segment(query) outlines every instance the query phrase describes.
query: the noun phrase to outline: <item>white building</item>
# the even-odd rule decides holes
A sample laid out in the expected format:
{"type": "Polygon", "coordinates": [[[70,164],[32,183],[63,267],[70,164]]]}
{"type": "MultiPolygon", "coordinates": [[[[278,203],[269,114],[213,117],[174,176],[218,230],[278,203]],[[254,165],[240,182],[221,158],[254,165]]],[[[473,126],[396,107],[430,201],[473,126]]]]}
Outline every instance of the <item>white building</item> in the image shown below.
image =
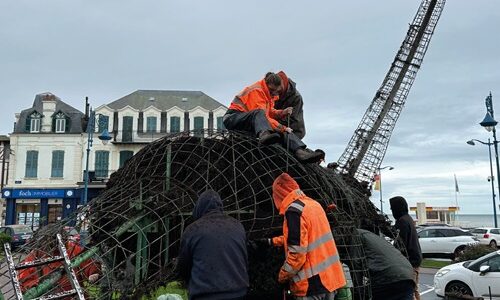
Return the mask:
{"type": "Polygon", "coordinates": [[[34,227],[43,224],[54,222],[68,215],[75,210],[80,201],[77,182],[81,180],[82,174],[81,162],[83,158],[83,136],[82,123],[84,114],[76,109],[68,105],[51,93],[43,93],[36,96],[32,107],[16,114],[16,124],[13,132],[10,137],[10,145],[11,149],[8,184],[1,192],[7,203],[5,224],[28,224],[34,227]]]}
{"type": "Polygon", "coordinates": [[[108,178],[110,174],[118,169],[132,156],[147,144],[154,140],[171,133],[200,129],[223,129],[222,118],[228,108],[200,91],[139,90],[108,104],[100,106],[96,109],[96,113],[100,119],[98,127],[96,124],[96,133],[100,133],[106,128],[113,138],[109,144],[104,145],[95,138],[90,156],[89,173],[98,178],[108,178]]]}
{"type": "MultiPolygon", "coordinates": [[[[39,224],[52,223],[71,214],[83,202],[84,176],[88,138],[86,131],[89,115],[89,107],[87,103],[85,114],[68,105],[50,93],[43,93],[36,96],[32,107],[16,114],[16,123],[14,131],[10,137],[11,151],[9,169],[9,179],[1,194],[7,201],[5,224],[28,224],[36,228],[39,224]]],[[[97,120],[94,132],[100,133],[106,128],[113,138],[106,146],[97,138],[99,134],[95,134],[89,157],[89,173],[88,200],[94,198],[105,185],[109,176],[148,143],[167,134],[195,129],[223,129],[222,118],[228,108],[200,91],[152,91],[140,90],[107,104],[99,106],[96,110],[97,120]]]]}

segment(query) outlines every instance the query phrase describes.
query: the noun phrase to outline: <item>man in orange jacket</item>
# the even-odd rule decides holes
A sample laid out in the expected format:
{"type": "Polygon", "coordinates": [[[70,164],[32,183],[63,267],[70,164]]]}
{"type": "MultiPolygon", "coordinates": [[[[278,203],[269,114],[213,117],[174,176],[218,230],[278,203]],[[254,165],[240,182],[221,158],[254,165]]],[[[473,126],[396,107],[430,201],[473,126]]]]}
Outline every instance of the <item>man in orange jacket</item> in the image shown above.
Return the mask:
{"type": "Polygon", "coordinates": [[[225,127],[229,130],[240,130],[249,132],[258,137],[261,144],[268,145],[280,142],[291,151],[299,161],[308,163],[311,162],[317,162],[324,158],[324,152],[310,151],[306,151],[306,145],[294,134],[292,129],[279,123],[278,120],[284,119],[293,112],[293,108],[289,107],[282,110],[278,110],[274,109],[275,103],[282,89],[282,84],[280,76],[274,73],[270,72],[266,74],[265,78],[247,87],[237,95],[236,95],[231,104],[223,119],[225,127]]]}
{"type": "Polygon", "coordinates": [[[278,282],[283,283],[290,282],[290,288],[296,299],[307,300],[333,300],[338,289],[346,285],[346,281],[336,246],[325,211],[318,202],[306,196],[300,189],[296,181],[284,172],[274,180],[273,187],[273,200],[280,214],[285,216],[283,227],[283,236],[272,238],[272,245],[277,246],[283,246],[286,254],[286,259],[279,273],[278,282]]]}

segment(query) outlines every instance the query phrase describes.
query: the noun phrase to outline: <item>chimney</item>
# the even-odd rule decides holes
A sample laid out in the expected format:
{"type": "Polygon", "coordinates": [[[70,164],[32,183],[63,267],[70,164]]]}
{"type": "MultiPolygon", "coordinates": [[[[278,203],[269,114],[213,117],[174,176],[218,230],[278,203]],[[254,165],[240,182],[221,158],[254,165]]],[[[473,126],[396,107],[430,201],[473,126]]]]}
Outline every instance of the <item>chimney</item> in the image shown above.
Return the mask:
{"type": "Polygon", "coordinates": [[[42,124],[41,131],[44,132],[51,132],[52,130],[52,117],[55,112],[56,108],[56,102],[57,104],[56,98],[53,94],[49,93],[46,93],[41,95],[42,99],[42,113],[44,117],[42,119],[42,124]]]}

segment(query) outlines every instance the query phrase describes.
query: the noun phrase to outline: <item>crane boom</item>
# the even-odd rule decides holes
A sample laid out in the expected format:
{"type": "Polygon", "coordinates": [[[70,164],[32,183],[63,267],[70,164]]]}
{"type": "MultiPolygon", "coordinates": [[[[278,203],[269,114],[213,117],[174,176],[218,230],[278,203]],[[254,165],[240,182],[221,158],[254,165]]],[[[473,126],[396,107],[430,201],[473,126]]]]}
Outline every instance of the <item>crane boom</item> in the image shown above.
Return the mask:
{"type": "Polygon", "coordinates": [[[437,23],[441,15],[446,0],[423,0],[410,26],[406,36],[382,84],[376,93],[374,98],[369,106],[348,145],[338,162],[340,172],[349,174],[358,180],[370,182],[375,172],[383,160],[392,132],[399,117],[417,73],[421,65],[437,23]]]}

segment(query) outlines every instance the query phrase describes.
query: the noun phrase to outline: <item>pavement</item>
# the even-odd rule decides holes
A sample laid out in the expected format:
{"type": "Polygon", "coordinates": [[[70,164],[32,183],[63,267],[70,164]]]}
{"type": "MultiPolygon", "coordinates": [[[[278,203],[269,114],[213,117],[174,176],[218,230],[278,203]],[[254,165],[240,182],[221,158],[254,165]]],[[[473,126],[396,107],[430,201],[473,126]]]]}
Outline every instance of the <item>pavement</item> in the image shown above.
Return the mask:
{"type": "Polygon", "coordinates": [[[444,299],[439,297],[435,294],[433,284],[434,275],[438,270],[439,269],[421,268],[420,267],[419,284],[419,289],[421,297],[422,300],[441,300],[444,299]]]}

